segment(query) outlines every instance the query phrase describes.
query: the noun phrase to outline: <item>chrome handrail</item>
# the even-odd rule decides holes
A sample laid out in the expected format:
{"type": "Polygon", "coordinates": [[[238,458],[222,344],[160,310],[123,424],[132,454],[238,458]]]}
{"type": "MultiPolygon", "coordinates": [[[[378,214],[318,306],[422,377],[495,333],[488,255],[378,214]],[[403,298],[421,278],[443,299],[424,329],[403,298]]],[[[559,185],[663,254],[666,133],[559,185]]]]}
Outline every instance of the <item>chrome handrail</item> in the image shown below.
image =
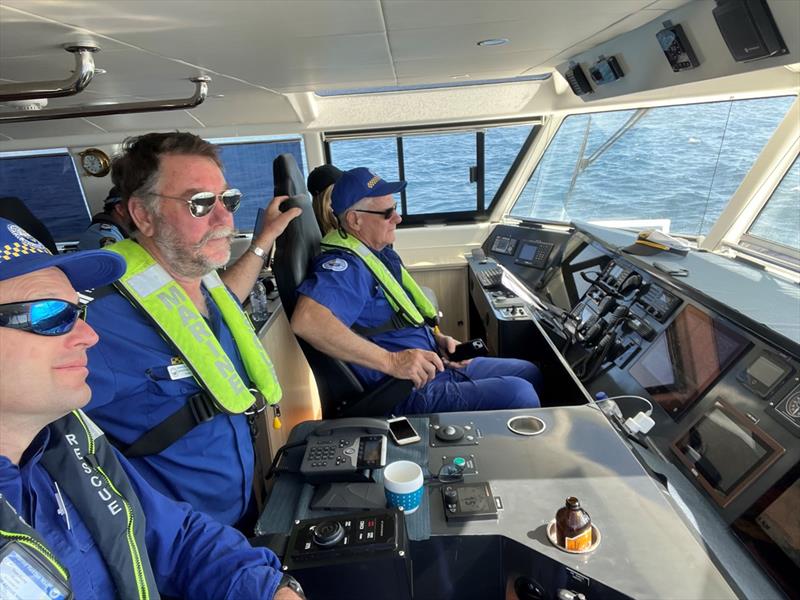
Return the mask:
{"type": "Polygon", "coordinates": [[[34,111],[6,113],[0,113],[0,123],[27,122],[71,118],[84,118],[96,116],[138,113],[185,109],[195,107],[204,101],[208,93],[208,83],[212,78],[205,76],[198,76],[190,79],[196,86],[195,93],[189,98],[95,105],[80,106],[34,111]]]}
{"type": "Polygon", "coordinates": [[[100,47],[92,43],[67,44],[63,49],[75,55],[75,68],[71,77],[64,80],[56,80],[33,82],[4,84],[0,85],[0,102],[27,100],[70,96],[81,92],[93,79],[95,72],[93,53],[100,51],[100,47]]]}

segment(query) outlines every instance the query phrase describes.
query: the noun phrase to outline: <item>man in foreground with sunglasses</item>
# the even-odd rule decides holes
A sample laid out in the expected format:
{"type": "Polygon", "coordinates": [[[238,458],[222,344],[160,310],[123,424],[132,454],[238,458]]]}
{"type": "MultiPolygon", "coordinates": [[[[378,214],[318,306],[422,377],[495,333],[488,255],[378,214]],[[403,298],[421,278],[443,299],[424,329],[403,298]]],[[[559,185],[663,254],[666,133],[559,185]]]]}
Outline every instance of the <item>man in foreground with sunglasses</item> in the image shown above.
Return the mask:
{"type": "Polygon", "coordinates": [[[52,256],[44,246],[12,222],[0,218],[0,597],[7,599],[49,598],[112,599],[158,598],[159,592],[184,598],[274,598],[278,600],[299,600],[296,582],[281,573],[280,563],[271,551],[251,547],[240,533],[156,492],[111,446],[101,430],[79,409],[89,401],[90,390],[87,384],[87,350],[99,341],[96,333],[81,318],[84,312],[77,291],[104,285],[122,276],[126,266],[121,256],[100,250],[52,256]]]}
{"type": "Polygon", "coordinates": [[[441,412],[539,407],[537,389],[541,383],[541,374],[536,366],[526,361],[483,357],[457,363],[447,361],[459,342],[438,330],[436,310],[406,270],[400,257],[392,248],[396,227],[401,221],[393,195],[405,188],[406,182],[386,182],[368,169],[361,167],[345,172],[333,187],[331,204],[340,228],[330,232],[322,239],[323,252],[312,264],[308,278],[298,287],[299,298],[291,322],[294,332],[322,352],[348,362],[366,389],[373,388],[387,376],[413,381],[415,390],[391,411],[396,415],[441,412]]]}
{"type": "Polygon", "coordinates": [[[154,488],[172,498],[187,502],[225,524],[238,526],[249,534],[257,516],[251,491],[254,479],[254,449],[248,417],[255,426],[267,404],[276,404],[282,395],[273,367],[240,304],[248,295],[260,271],[268,248],[300,209],[280,212],[281,197],[270,203],[262,231],[254,233],[253,246],[232,266],[218,276],[217,271],[229,262],[234,224],[233,217],[242,195],[226,183],[215,146],[188,132],[152,133],[127,140],[112,166],[112,178],[127,206],[134,228],[132,238],[108,247],[127,259],[127,271],[112,289],[100,292],[87,319],[100,335],[100,341],[89,353],[89,383],[93,393],[87,412],[154,488]]]}

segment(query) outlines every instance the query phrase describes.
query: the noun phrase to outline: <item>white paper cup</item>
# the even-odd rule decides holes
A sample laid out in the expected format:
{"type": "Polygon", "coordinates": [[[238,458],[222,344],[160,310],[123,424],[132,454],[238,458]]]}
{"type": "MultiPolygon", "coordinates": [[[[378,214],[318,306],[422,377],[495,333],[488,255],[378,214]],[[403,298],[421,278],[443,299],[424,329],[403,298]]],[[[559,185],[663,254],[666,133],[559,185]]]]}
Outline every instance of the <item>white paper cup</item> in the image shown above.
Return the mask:
{"type": "Polygon", "coordinates": [[[423,472],[419,465],[410,461],[402,460],[390,463],[383,470],[385,493],[388,507],[403,507],[405,514],[412,514],[418,509],[422,501],[423,487],[423,472]]]}

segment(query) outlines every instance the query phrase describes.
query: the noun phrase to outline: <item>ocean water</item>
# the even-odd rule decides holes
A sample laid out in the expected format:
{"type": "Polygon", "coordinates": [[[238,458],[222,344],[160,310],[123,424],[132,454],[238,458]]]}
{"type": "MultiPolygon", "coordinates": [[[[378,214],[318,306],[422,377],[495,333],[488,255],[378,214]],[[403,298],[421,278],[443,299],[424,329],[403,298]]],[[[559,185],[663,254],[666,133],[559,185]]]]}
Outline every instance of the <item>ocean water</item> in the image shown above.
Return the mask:
{"type": "MultiPolygon", "coordinates": [[[[696,235],[707,234],[790,106],[795,97],[784,97],[656,108],[646,111],[632,126],[620,133],[620,129],[637,111],[623,111],[567,117],[510,213],[514,216],[555,220],[668,219],[672,232],[696,235]],[[617,133],[615,142],[606,144],[617,133]]],[[[475,210],[477,203],[477,184],[469,182],[469,167],[476,164],[474,132],[403,137],[403,152],[409,214],[475,210]]],[[[755,234],[800,249],[800,170],[794,166],[752,229],[755,234]]],[[[388,181],[399,177],[396,138],[333,141],[331,145],[332,162],[342,169],[367,166],[388,181]]],[[[528,125],[487,129],[485,145],[485,203],[489,204],[531,129],[528,125]]]]}

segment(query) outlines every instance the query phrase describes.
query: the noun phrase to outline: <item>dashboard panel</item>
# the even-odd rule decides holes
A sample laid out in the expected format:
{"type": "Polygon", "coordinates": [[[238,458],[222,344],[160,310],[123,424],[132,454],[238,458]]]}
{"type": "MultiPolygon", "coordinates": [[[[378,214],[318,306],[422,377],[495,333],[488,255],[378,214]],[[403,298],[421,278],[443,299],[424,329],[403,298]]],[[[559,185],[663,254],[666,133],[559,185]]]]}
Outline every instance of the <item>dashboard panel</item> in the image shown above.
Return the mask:
{"type": "MultiPolygon", "coordinates": [[[[625,418],[634,415],[644,406],[637,396],[651,401],[654,427],[641,442],[662,456],[688,478],[761,564],[783,562],[792,568],[772,572],[776,579],[800,568],[800,521],[782,518],[793,500],[800,500],[800,356],[794,343],[700,291],[603,241],[593,233],[579,227],[566,231],[499,225],[484,243],[485,253],[521,282],[536,299],[535,306],[523,303],[588,391],[616,397],[625,418]]],[[[720,280],[747,288],[747,281],[739,282],[740,264],[728,274],[720,272],[720,280]]],[[[783,301],[765,297],[757,300],[766,303],[783,301]]],[[[778,581],[788,591],[789,581],[778,581]]]]}

